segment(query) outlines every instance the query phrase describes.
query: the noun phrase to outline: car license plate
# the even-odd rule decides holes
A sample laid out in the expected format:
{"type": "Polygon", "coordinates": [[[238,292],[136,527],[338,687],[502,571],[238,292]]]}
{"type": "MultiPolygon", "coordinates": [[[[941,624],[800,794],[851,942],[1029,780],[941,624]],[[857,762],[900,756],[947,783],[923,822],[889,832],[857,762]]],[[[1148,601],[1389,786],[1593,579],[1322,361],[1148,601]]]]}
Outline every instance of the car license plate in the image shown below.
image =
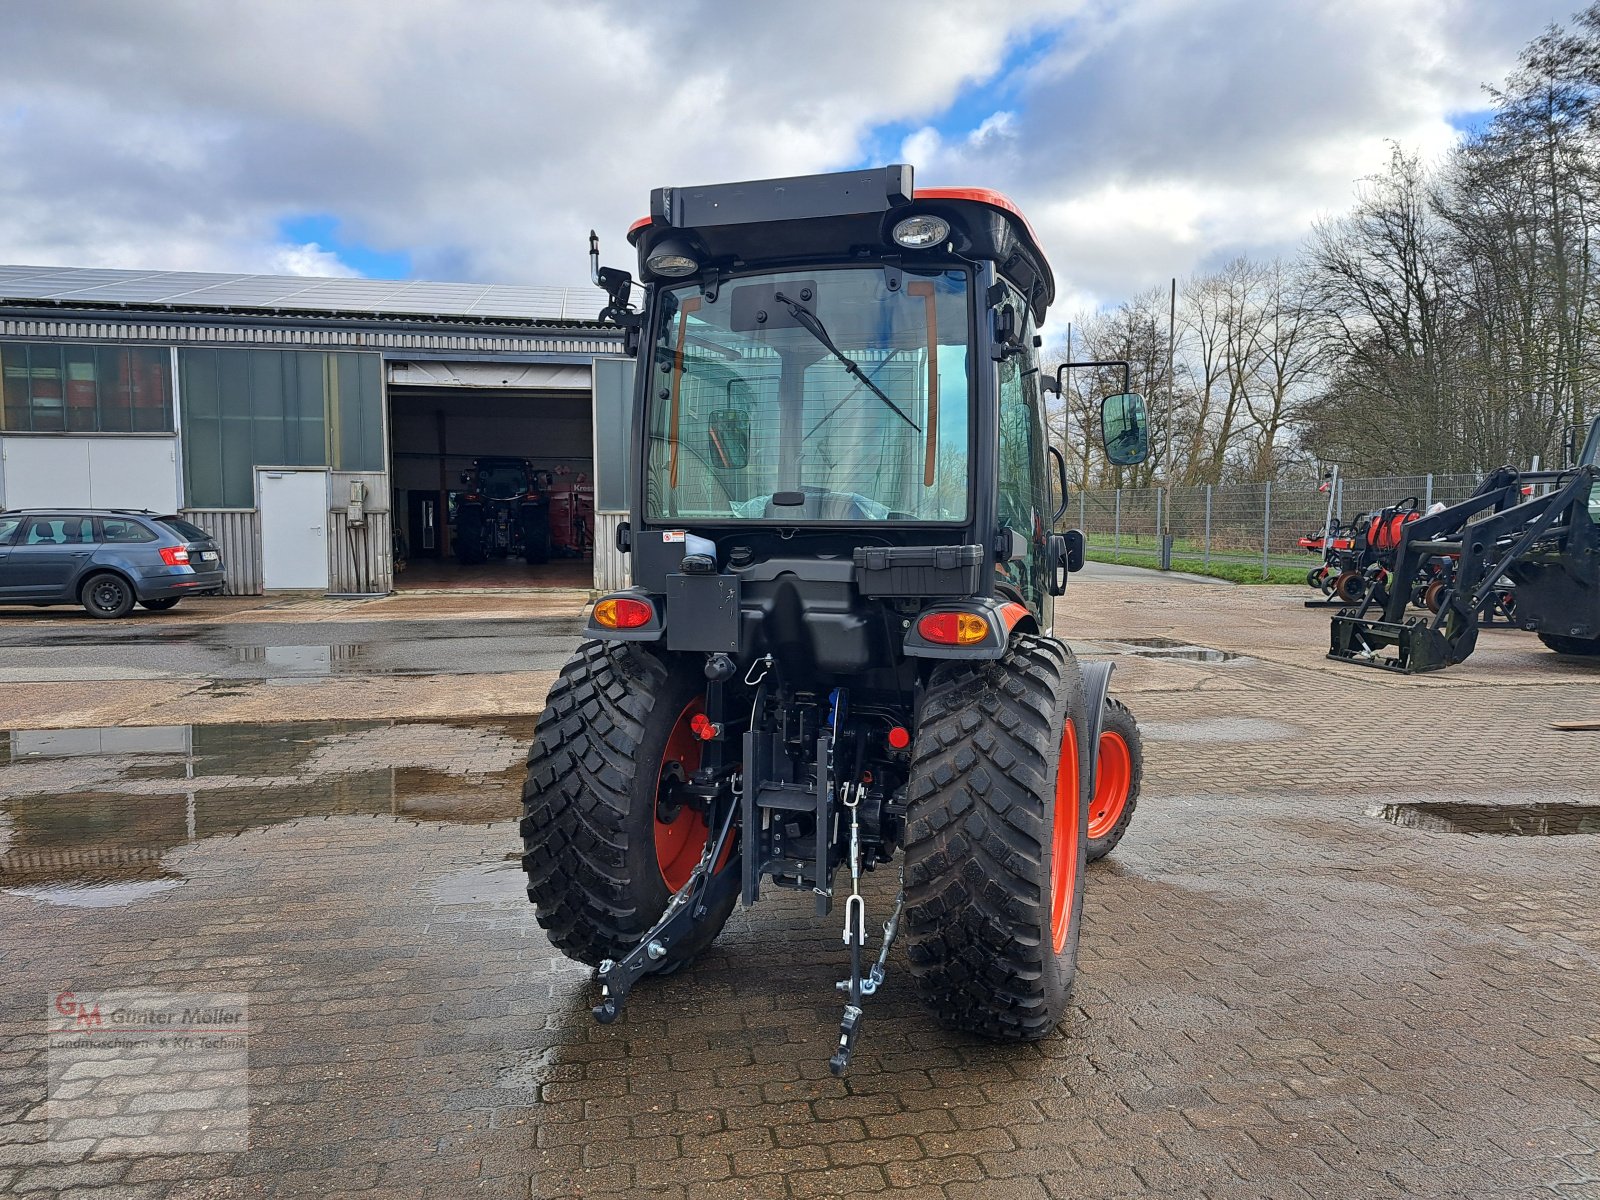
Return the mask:
{"type": "Polygon", "coordinates": [[[202,561],[215,561],[218,557],[218,553],[214,551],[203,551],[198,555],[202,561]]]}

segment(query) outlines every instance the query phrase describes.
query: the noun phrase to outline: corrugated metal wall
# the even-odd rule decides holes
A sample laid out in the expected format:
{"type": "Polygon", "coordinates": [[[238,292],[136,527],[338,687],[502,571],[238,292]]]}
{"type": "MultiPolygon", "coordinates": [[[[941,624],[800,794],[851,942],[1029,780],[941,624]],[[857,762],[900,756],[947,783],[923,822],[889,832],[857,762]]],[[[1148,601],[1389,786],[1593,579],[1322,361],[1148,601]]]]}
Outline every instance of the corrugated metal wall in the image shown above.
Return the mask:
{"type": "Polygon", "coordinates": [[[387,474],[373,472],[361,473],[335,471],[330,477],[330,513],[328,525],[330,593],[387,593],[393,590],[392,544],[393,528],[390,506],[390,493],[387,474]],[[346,516],[352,481],[366,484],[365,521],[360,526],[351,526],[346,516]]]}
{"type": "MultiPolygon", "coordinates": [[[[337,593],[387,593],[393,589],[392,541],[393,529],[384,474],[333,472],[331,480],[331,499],[328,523],[329,591],[337,593]],[[350,482],[358,480],[367,485],[366,521],[360,526],[351,527],[346,517],[350,482]]],[[[260,519],[258,510],[184,509],[186,518],[210,532],[222,550],[226,572],[226,595],[259,595],[263,593],[260,519]]]]}
{"type": "Polygon", "coordinates": [[[594,587],[603,591],[616,591],[630,586],[629,558],[616,549],[616,528],[627,518],[625,513],[596,513],[595,520],[594,587]]]}
{"type": "Polygon", "coordinates": [[[257,595],[262,593],[259,513],[255,510],[184,509],[183,514],[187,519],[209,532],[220,547],[224,562],[226,579],[225,594],[238,595],[257,595]]]}
{"type": "Polygon", "coordinates": [[[367,513],[365,522],[359,526],[349,526],[344,508],[331,511],[328,528],[329,542],[330,593],[384,594],[393,591],[391,514],[387,511],[367,513]]]}

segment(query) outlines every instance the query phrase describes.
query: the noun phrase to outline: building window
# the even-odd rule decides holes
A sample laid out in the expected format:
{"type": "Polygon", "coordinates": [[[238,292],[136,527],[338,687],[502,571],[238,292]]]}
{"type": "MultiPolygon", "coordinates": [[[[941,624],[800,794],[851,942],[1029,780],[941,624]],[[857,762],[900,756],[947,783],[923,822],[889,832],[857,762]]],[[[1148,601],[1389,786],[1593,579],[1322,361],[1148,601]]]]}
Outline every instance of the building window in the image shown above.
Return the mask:
{"type": "Polygon", "coordinates": [[[345,471],[382,471],[384,460],[381,361],[377,354],[262,350],[181,349],[179,353],[187,505],[192,508],[254,508],[254,471],[259,466],[326,466],[345,471]]]}
{"type": "Polygon", "coordinates": [[[9,432],[60,433],[174,432],[170,351],[163,347],[130,347],[51,343],[0,343],[0,385],[3,389],[0,429],[9,432]]]}

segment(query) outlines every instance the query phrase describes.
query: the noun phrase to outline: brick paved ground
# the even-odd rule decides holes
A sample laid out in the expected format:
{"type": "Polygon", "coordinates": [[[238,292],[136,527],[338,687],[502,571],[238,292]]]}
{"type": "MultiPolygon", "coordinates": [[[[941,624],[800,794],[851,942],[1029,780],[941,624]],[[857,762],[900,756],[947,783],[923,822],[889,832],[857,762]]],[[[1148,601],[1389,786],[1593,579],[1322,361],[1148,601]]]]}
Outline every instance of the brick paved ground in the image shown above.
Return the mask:
{"type": "MultiPolygon", "coordinates": [[[[911,1000],[897,955],[886,992],[872,1000],[855,1067],[843,1082],[826,1073],[842,950],[834,923],[818,926],[803,899],[783,895],[733,919],[717,946],[687,973],[641,987],[615,1026],[593,1024],[586,973],[551,954],[520,893],[510,818],[526,725],[499,720],[273,733],[168,759],[20,761],[0,767],[0,887],[0,955],[0,1194],[113,1197],[306,1196],[462,1197],[907,1195],[1009,1197],[1600,1196],[1600,851],[1594,836],[1499,839],[1394,827],[1366,814],[1376,804],[1437,798],[1485,804],[1594,799],[1600,733],[1556,733],[1551,719],[1600,713],[1600,670],[1534,650],[1526,637],[1495,633],[1466,668],[1420,682],[1321,662],[1326,614],[1301,612],[1292,592],[1172,586],[1154,594],[1108,583],[1077,589],[1071,637],[1169,636],[1265,656],[1214,665],[1119,658],[1116,683],[1149,731],[1146,797],[1125,845],[1091,872],[1075,1012],[1057,1037],[1025,1048],[988,1045],[938,1031],[911,1000]],[[143,986],[245,991],[250,1001],[250,1150],[201,1158],[109,1153],[53,1164],[42,1147],[45,1003],[64,984],[79,990],[143,986]],[[113,876],[182,881],[122,907],[78,909],[27,897],[85,866],[113,876]]],[[[870,899],[884,913],[887,877],[870,899]]]]}

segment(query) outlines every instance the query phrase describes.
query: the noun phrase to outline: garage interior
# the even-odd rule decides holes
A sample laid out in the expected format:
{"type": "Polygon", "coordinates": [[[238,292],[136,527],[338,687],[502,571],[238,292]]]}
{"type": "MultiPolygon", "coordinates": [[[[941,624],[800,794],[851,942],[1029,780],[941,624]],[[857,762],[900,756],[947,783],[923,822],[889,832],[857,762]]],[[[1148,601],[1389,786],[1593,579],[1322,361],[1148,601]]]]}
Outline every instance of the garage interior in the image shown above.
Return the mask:
{"type": "Polygon", "coordinates": [[[593,577],[593,417],[588,367],[499,364],[395,364],[390,369],[391,464],[396,527],[403,542],[405,566],[394,576],[396,589],[591,588],[593,577]],[[525,458],[536,472],[549,472],[551,547],[547,563],[530,563],[515,555],[490,556],[486,562],[461,562],[456,551],[454,518],[464,487],[461,474],[480,457],[525,458]]]}

